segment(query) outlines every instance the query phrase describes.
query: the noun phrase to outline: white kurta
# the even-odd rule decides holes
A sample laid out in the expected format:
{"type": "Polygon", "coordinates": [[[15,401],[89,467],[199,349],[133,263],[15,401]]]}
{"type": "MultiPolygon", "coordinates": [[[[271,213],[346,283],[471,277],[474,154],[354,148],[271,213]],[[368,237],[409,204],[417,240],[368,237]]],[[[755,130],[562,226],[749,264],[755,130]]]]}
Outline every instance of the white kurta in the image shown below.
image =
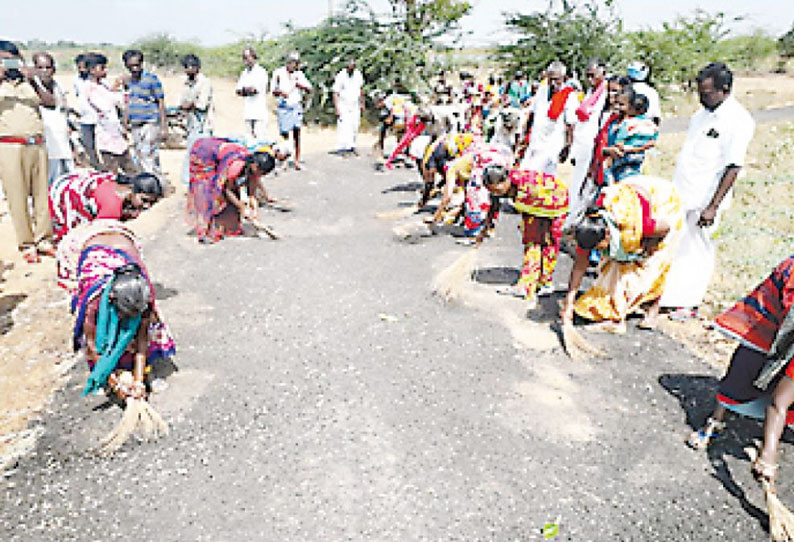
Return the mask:
{"type": "Polygon", "coordinates": [[[246,68],[241,73],[236,86],[236,90],[249,87],[256,89],[257,93],[243,98],[244,106],[244,112],[243,116],[244,120],[255,120],[267,122],[268,116],[267,105],[268,83],[268,74],[265,68],[257,64],[250,69],[246,68]]]}
{"type": "MultiPolygon", "coordinates": [[[[714,269],[716,253],[713,238],[718,222],[707,228],[697,226],[701,212],[708,206],[718,188],[727,167],[732,165],[740,167],[744,165],[747,148],[753,135],[755,123],[749,113],[731,95],[713,113],[702,108],[692,117],[684,144],[678,158],[673,182],[679,192],[685,217],[684,231],[667,278],[667,283],[660,304],[666,307],[695,307],[701,304],[704,297],[714,269]]],[[[721,202],[718,215],[729,207],[732,195],[730,191],[721,202]]]]}
{"type": "MultiPolygon", "coordinates": [[[[608,94],[606,88],[597,99],[587,120],[581,121],[577,115],[573,135],[573,140],[571,150],[571,157],[575,162],[572,176],[568,186],[569,192],[569,212],[566,222],[566,227],[574,224],[582,215],[588,202],[584,201],[581,192],[591,161],[596,137],[600,128],[601,114],[608,94]]],[[[591,89],[585,99],[589,99],[590,95],[595,89],[591,89]]]]}
{"type": "Polygon", "coordinates": [[[566,124],[574,124],[576,118],[575,111],[579,103],[575,91],[569,94],[562,114],[555,120],[549,119],[548,112],[551,102],[547,85],[543,84],[539,88],[532,106],[533,119],[529,145],[525,156],[520,165],[521,169],[544,172],[550,175],[556,175],[559,159],[559,155],[565,143],[566,124]]]}
{"type": "Polygon", "coordinates": [[[361,118],[361,92],[364,82],[361,72],[356,69],[351,75],[347,69],[343,69],[336,75],[332,89],[337,98],[337,106],[339,114],[337,121],[337,145],[339,150],[346,150],[355,149],[361,118]]]}

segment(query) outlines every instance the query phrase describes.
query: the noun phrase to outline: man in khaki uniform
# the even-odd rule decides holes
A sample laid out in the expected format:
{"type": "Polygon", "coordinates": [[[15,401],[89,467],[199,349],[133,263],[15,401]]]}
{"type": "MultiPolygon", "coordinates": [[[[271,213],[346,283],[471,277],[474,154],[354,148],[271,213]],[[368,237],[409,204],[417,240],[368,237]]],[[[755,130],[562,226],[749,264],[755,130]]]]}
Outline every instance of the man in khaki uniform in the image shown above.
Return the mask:
{"type": "Polygon", "coordinates": [[[16,234],[18,246],[27,262],[38,263],[40,254],[54,256],[54,249],[51,242],[52,233],[48,206],[47,157],[43,139],[43,127],[39,106],[51,108],[55,106],[55,98],[43,85],[33,69],[24,66],[17,47],[9,41],[0,40],[0,175],[16,234]],[[33,196],[35,221],[32,225],[27,198],[33,196]]]}

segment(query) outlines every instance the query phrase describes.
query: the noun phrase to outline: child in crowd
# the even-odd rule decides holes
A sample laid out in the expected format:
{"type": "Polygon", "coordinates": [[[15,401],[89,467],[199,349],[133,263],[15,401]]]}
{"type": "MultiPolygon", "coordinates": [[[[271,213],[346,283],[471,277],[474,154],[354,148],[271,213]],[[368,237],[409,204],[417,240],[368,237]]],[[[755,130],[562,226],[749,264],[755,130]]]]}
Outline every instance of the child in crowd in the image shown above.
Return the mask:
{"type": "Polygon", "coordinates": [[[654,146],[658,137],[658,126],[650,119],[646,117],[649,103],[647,97],[637,93],[630,86],[625,88],[618,97],[618,108],[624,117],[610,136],[609,146],[602,151],[608,156],[605,172],[606,179],[608,184],[619,182],[631,176],[640,174],[646,151],[654,146]]]}

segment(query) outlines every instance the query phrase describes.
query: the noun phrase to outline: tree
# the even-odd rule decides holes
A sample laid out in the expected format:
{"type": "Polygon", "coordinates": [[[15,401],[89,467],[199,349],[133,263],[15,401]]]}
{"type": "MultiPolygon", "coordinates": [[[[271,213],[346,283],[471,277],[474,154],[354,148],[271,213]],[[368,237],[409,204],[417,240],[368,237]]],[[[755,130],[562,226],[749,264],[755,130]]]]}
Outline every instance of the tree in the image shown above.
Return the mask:
{"type": "Polygon", "coordinates": [[[602,1],[590,0],[579,4],[563,1],[558,9],[552,1],[546,11],[528,14],[506,13],[506,26],[520,37],[513,43],[499,48],[495,57],[505,63],[509,71],[521,70],[535,76],[544,70],[552,60],[561,60],[571,69],[582,72],[589,58],[599,57],[609,61],[619,58],[622,41],[622,22],[613,12],[611,0],[602,1]]]}
{"type": "Polygon", "coordinates": [[[402,29],[414,39],[432,40],[459,29],[459,20],[470,11],[472,6],[470,2],[461,0],[390,0],[393,15],[395,19],[401,22],[402,29]]]}
{"type": "MultiPolygon", "coordinates": [[[[725,60],[719,46],[729,33],[726,27],[727,20],[724,13],[710,14],[702,10],[696,10],[693,16],[687,17],[678,16],[672,23],[664,22],[661,30],[644,30],[628,34],[628,47],[626,51],[630,57],[641,59],[651,67],[655,80],[662,83],[682,85],[690,89],[694,88],[694,81],[698,70],[708,63],[717,60],[725,60]]],[[[732,21],[741,20],[735,17],[732,21]]]]}

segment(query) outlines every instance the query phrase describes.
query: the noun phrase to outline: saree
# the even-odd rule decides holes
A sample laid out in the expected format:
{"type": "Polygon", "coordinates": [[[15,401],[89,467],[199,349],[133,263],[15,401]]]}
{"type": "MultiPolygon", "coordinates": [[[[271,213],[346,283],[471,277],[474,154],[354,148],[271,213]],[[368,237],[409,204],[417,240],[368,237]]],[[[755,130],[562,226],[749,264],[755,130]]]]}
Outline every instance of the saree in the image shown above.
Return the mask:
{"type": "MultiPolygon", "coordinates": [[[[154,290],[144,263],[139,255],[132,254],[115,247],[98,244],[82,247],[77,257],[76,270],[76,286],[72,291],[72,313],[76,315],[72,338],[74,350],[85,348],[87,352],[95,354],[94,345],[87,344],[86,337],[97,332],[97,321],[106,287],[117,269],[132,263],[138,265],[149,286],[150,292],[149,307],[154,316],[148,330],[149,342],[146,361],[147,365],[160,358],[171,358],[176,352],[175,340],[156,305],[154,290]]],[[[76,230],[67,236],[67,239],[75,233],[86,242],[93,236],[103,233],[120,233],[109,223],[105,229],[98,229],[94,222],[93,235],[86,237],[85,232],[76,230]]],[[[134,353],[128,349],[120,357],[114,367],[130,370],[134,365],[134,353]]],[[[97,355],[87,355],[88,367],[93,371],[97,359],[97,355]]],[[[60,254],[65,258],[74,258],[74,253],[60,254]]],[[[129,233],[134,246],[138,246],[137,239],[129,233]]],[[[65,262],[64,266],[71,267],[73,262],[65,262]]]]}
{"type": "Polygon", "coordinates": [[[645,176],[634,176],[620,184],[610,186],[604,189],[604,209],[612,222],[610,228],[614,233],[611,238],[610,248],[602,253],[602,262],[597,278],[593,284],[575,303],[574,310],[579,316],[592,321],[609,320],[619,322],[639,309],[643,304],[652,302],[659,298],[664,290],[666,278],[682,230],[683,220],[679,195],[672,183],[664,179],[645,176]],[[652,251],[646,252],[643,246],[643,212],[639,194],[648,195],[652,217],[656,220],[664,220],[670,227],[670,231],[652,251]]]}
{"type": "Polygon", "coordinates": [[[506,169],[510,167],[513,158],[511,150],[507,146],[495,144],[484,145],[474,144],[465,153],[472,154],[473,160],[469,177],[465,190],[465,199],[464,232],[467,237],[475,237],[481,233],[493,202],[490,192],[483,183],[483,176],[486,168],[490,166],[500,166],[506,169]]]}
{"type": "Polygon", "coordinates": [[[108,182],[115,182],[116,178],[115,173],[84,170],[61,176],[54,181],[49,189],[49,207],[53,231],[54,240],[58,242],[72,229],[82,223],[90,222],[96,218],[99,212],[99,206],[94,195],[97,188],[101,185],[108,182]]]}
{"type": "MultiPolygon", "coordinates": [[[[772,391],[783,376],[794,379],[794,366],[791,348],[793,330],[790,319],[791,309],[794,304],[794,256],[790,256],[782,262],[749,294],[715,319],[715,329],[740,343],[733,355],[728,371],[720,383],[717,395],[718,402],[730,410],[745,416],[764,420],[766,406],[770,403],[772,391]]],[[[786,425],[794,425],[794,405],[787,412],[786,425]]]]}
{"type": "Polygon", "coordinates": [[[242,175],[245,159],[252,153],[246,147],[221,138],[201,138],[194,143],[190,150],[189,177],[189,185],[187,197],[187,221],[199,237],[208,237],[214,241],[219,240],[226,236],[240,235],[242,231],[239,214],[234,206],[229,205],[225,192],[227,181],[237,179],[242,175]]]}

